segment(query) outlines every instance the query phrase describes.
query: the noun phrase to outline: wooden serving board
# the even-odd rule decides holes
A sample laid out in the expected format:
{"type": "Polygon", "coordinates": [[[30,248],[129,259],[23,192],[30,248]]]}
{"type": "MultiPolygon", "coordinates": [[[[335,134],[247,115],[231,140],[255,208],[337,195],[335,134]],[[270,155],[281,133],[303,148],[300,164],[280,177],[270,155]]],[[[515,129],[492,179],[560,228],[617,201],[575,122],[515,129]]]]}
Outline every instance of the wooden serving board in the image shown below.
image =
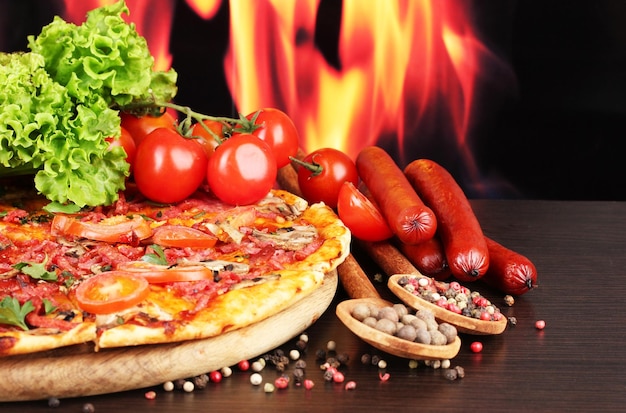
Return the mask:
{"type": "Polygon", "coordinates": [[[320,288],[287,309],[259,323],[212,338],[169,344],[140,346],[115,349],[104,349],[93,353],[93,347],[86,345],[30,355],[0,358],[0,401],[20,401],[45,399],[51,397],[66,398],[118,392],[158,385],[166,381],[195,376],[235,364],[242,360],[256,357],[278,347],[310,326],[325,312],[335,295],[338,283],[338,274],[334,271],[326,275],[324,283],[320,288]]]}

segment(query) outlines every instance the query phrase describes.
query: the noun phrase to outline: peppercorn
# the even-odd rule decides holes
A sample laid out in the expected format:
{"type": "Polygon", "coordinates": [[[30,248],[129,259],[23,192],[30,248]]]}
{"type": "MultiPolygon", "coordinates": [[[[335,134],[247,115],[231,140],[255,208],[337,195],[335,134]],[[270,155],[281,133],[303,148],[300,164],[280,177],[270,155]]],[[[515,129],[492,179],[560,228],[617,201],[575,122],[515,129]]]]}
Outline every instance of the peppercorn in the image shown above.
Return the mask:
{"type": "Polygon", "coordinates": [[[336,368],[340,367],[341,363],[339,362],[337,358],[333,357],[329,357],[326,362],[328,363],[328,365],[334,368],[336,368]]]}
{"type": "Polygon", "coordinates": [[[349,361],[349,354],[345,353],[342,353],[337,355],[337,359],[340,364],[344,365],[348,363],[349,361]]]}
{"type": "Polygon", "coordinates": [[[458,371],[455,369],[444,369],[443,372],[443,376],[448,380],[453,381],[457,379],[458,375],[458,371]]]}
{"type": "Polygon", "coordinates": [[[210,371],[209,377],[210,381],[217,383],[221,382],[223,377],[222,373],[218,370],[216,370],[211,372],[210,371]]]}
{"type": "Polygon", "coordinates": [[[373,355],[371,358],[371,364],[375,366],[377,366],[380,360],[380,357],[376,355],[373,355]]]}
{"type": "Polygon", "coordinates": [[[61,400],[55,397],[50,397],[48,400],[48,407],[55,408],[59,407],[61,402],[59,401],[61,400]]]}
{"type": "Polygon", "coordinates": [[[174,383],[171,381],[167,381],[163,383],[163,389],[167,392],[173,391],[175,387],[174,383]]]}
{"type": "Polygon", "coordinates": [[[352,390],[356,389],[356,382],[354,381],[348,381],[345,385],[345,390],[352,390]]]}
{"type": "Polygon", "coordinates": [[[145,398],[149,400],[154,400],[156,397],[156,392],[154,391],[147,391],[144,395],[145,398]]]}
{"type": "Polygon", "coordinates": [[[316,359],[318,360],[322,360],[326,359],[326,351],[322,349],[318,349],[316,352],[316,359]]]}
{"type": "Polygon", "coordinates": [[[330,369],[328,369],[324,371],[324,373],[323,377],[325,381],[332,381],[333,379],[334,374],[334,370],[330,369]]]}
{"type": "Polygon", "coordinates": [[[303,351],[305,350],[307,346],[307,342],[303,340],[298,340],[296,343],[296,348],[301,351],[303,351]]]}
{"type": "Polygon", "coordinates": [[[194,391],[195,387],[194,383],[191,381],[185,381],[182,388],[185,392],[189,393],[194,391]]]}
{"type": "Polygon", "coordinates": [[[292,374],[295,382],[297,383],[301,383],[303,381],[304,377],[304,370],[300,368],[295,368],[292,374]]]}
{"type": "Polygon", "coordinates": [[[361,356],[361,363],[364,364],[370,364],[371,360],[371,355],[370,355],[366,353],[361,356]]]}
{"type": "Polygon", "coordinates": [[[206,374],[201,374],[201,375],[194,377],[192,380],[193,383],[195,388],[202,389],[206,388],[207,385],[209,381],[210,380],[208,375],[206,374]]]}
{"type": "Polygon", "coordinates": [[[263,380],[262,375],[258,373],[254,373],[250,375],[250,383],[253,385],[257,386],[261,384],[263,380]]]}
{"type": "Polygon", "coordinates": [[[506,295],[504,298],[504,301],[507,306],[513,306],[514,302],[515,302],[514,297],[510,295],[506,295]]]}
{"type": "Polygon", "coordinates": [[[458,379],[459,378],[464,378],[465,376],[465,372],[464,368],[460,366],[456,366],[455,369],[457,372],[458,379]]]}
{"type": "Polygon", "coordinates": [[[84,413],[93,413],[95,412],[95,408],[93,404],[91,403],[85,403],[82,407],[81,412],[84,413]]]}

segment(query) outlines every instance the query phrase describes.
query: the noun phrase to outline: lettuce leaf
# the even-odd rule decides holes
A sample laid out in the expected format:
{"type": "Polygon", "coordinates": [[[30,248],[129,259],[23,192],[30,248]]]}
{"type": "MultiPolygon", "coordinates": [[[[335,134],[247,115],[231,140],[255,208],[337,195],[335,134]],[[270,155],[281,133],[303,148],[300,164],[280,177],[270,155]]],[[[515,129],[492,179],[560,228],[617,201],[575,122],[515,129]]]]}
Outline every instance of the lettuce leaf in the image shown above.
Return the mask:
{"type": "Polygon", "coordinates": [[[112,204],[124,188],[129,169],[124,151],[120,146],[109,150],[108,137],[120,137],[119,109],[126,107],[154,109],[155,102],[170,102],[175,95],[177,75],[173,68],[166,72],[156,72],[152,70],[154,62],[145,39],[137,33],[133,24],[126,23],[120,15],[129,12],[123,0],[114,4],[89,11],[86,22],[79,26],[66,22],[58,16],[36,36],[28,36],[29,53],[0,53],[0,108],[0,177],[28,174],[33,174],[35,187],[51,201],[60,204],[72,203],[80,207],[112,204]]]}
{"type": "Polygon", "coordinates": [[[55,81],[66,87],[71,96],[81,102],[89,100],[94,93],[101,95],[110,106],[119,108],[130,105],[136,105],[141,102],[169,101],[175,96],[177,75],[173,68],[166,72],[153,72],[154,59],[150,53],[145,39],[137,33],[134,24],[125,22],[121,16],[130,12],[122,0],[111,5],[98,8],[88,12],[86,21],[79,27],[56,16],[52,23],[44,27],[38,37],[28,36],[28,45],[31,51],[41,54],[45,60],[45,67],[55,81]]]}
{"type": "Polygon", "coordinates": [[[0,53],[0,83],[4,90],[0,97],[0,105],[3,109],[0,113],[0,176],[33,173],[36,188],[49,199],[61,203],[71,202],[81,206],[108,205],[117,199],[118,192],[124,188],[126,177],[129,173],[129,166],[125,160],[125,153],[120,147],[110,150],[105,139],[110,136],[118,136],[120,132],[120,119],[117,111],[109,107],[103,97],[94,94],[86,103],[77,103],[71,98],[68,89],[53,81],[45,70],[43,57],[35,53],[0,53]]]}

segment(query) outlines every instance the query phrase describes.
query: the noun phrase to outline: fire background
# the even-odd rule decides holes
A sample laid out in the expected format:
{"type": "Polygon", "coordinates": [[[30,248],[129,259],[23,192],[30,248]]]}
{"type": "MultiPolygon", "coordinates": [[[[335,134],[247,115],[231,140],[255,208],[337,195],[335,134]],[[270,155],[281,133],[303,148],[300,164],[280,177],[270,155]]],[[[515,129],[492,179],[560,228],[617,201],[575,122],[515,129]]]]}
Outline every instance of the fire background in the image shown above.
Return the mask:
{"type": "MultiPolygon", "coordinates": [[[[626,0],[442,0],[450,7],[461,7],[467,11],[475,35],[497,60],[499,65],[482,67],[481,82],[476,89],[475,109],[467,139],[470,143],[472,171],[462,162],[456,146],[451,140],[447,119],[434,119],[426,130],[413,131],[417,134],[428,134],[428,139],[406,136],[402,147],[385,135],[377,142],[395,156],[401,166],[418,157],[433,158],[452,172],[470,198],[516,198],[558,200],[626,200],[626,171],[623,145],[626,129],[626,0]]],[[[174,5],[169,48],[172,58],[171,64],[179,74],[179,93],[176,100],[203,113],[226,115],[236,113],[238,109],[225,80],[223,61],[229,42],[231,4],[225,0],[218,2],[219,8],[211,19],[202,19],[184,0],[173,0],[174,5]]],[[[10,52],[26,49],[26,35],[36,34],[57,15],[64,16],[67,4],[59,0],[0,0],[0,51],[10,52]]],[[[342,68],[337,45],[344,5],[342,1],[320,0],[316,13],[314,45],[331,66],[342,68]]],[[[156,12],[162,6],[163,0],[153,0],[149,4],[156,12]]]]}

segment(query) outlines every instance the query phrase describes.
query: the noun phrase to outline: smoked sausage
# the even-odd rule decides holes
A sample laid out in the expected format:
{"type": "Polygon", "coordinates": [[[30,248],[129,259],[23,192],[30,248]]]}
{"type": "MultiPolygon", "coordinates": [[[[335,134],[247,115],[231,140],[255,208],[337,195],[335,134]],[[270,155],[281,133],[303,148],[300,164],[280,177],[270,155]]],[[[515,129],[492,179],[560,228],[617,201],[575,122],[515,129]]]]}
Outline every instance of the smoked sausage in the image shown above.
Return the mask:
{"type": "Polygon", "coordinates": [[[406,177],[425,204],[431,208],[437,218],[438,224],[438,231],[452,275],[460,281],[471,282],[483,277],[489,266],[489,252],[481,227],[463,191],[449,172],[434,161],[426,159],[419,159],[410,163],[404,170],[406,177]]]}
{"type": "Polygon", "coordinates": [[[447,280],[452,274],[446,260],[444,249],[439,236],[435,235],[433,238],[419,244],[410,245],[399,242],[398,246],[400,250],[407,258],[422,274],[433,278],[439,281],[447,280]]]}
{"type": "Polygon", "coordinates": [[[374,146],[369,146],[361,150],[356,159],[356,164],[359,175],[396,237],[406,244],[417,244],[433,237],[437,227],[437,221],[432,210],[426,206],[414,190],[401,169],[384,149],[374,146]]]}
{"type": "Polygon", "coordinates": [[[521,295],[529,291],[537,286],[537,270],[533,263],[525,256],[506,247],[492,239],[485,237],[489,251],[490,261],[489,268],[485,276],[480,280],[506,294],[515,295],[521,295]]]}

